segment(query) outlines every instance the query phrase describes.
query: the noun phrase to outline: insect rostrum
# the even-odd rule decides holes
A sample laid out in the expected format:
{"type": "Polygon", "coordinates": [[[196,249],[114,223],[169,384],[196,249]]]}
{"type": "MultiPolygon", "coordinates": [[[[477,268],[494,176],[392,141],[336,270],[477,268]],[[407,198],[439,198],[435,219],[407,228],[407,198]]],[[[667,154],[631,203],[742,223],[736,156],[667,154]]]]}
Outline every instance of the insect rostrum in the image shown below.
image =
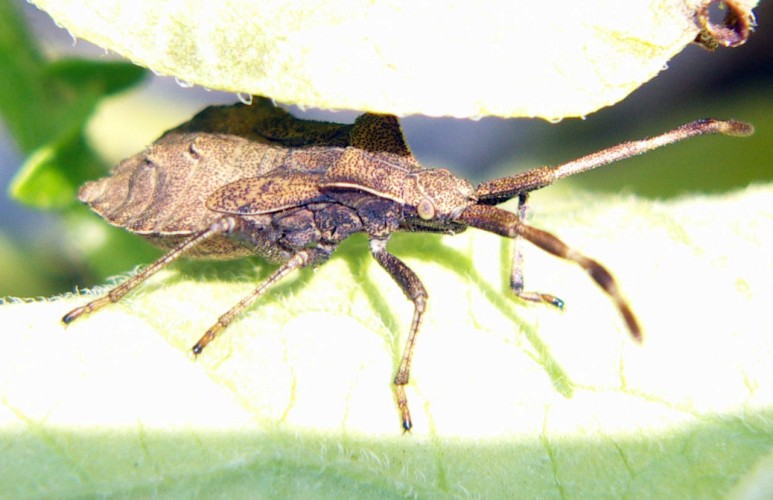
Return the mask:
{"type": "MultiPolygon", "coordinates": [[[[143,236],[170,252],[102,297],[64,315],[64,324],[117,300],[179,256],[231,259],[256,254],[280,266],[249,295],[220,317],[191,349],[197,355],[242,311],[293,270],[323,264],[345,238],[358,231],[368,234],[371,253],[414,304],[414,313],[402,359],[394,380],[397,403],[404,430],[412,427],[405,387],[409,380],[413,349],[429,296],[418,276],[386,247],[394,231],[429,232],[455,234],[472,227],[517,240],[523,239],[550,253],[579,264],[612,299],[636,342],[643,338],[639,324],[611,274],[601,264],[571,248],[555,236],[523,223],[523,208],[529,192],[550,185],[556,180],[693,136],[710,133],[749,135],[753,127],[738,121],[698,120],[653,138],[621,144],[556,167],[542,167],[475,186],[444,169],[424,169],[411,154],[394,115],[363,114],[351,125],[298,120],[263,98],[255,98],[252,105],[209,107],[185,124],[169,131],[144,151],[119,163],[108,177],[83,185],[78,197],[110,223],[143,236]],[[517,197],[520,209],[515,213],[494,206],[517,197]]],[[[511,288],[518,297],[559,307],[564,303],[554,295],[525,291],[517,249],[511,275],[511,288]]]]}

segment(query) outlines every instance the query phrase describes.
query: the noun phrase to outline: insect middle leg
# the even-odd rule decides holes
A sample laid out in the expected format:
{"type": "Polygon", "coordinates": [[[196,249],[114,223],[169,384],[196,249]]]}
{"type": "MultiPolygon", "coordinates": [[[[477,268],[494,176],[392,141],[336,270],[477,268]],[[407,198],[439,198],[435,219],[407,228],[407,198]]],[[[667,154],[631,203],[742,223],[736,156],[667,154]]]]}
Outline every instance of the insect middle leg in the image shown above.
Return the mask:
{"type": "Polygon", "coordinates": [[[299,250],[289,258],[290,259],[276,270],[251,293],[245,297],[219,318],[217,322],[211,327],[207,331],[192,348],[194,355],[200,354],[207,345],[218,335],[247,307],[263,295],[283,278],[293,271],[311,265],[320,263],[329,257],[330,251],[322,247],[318,247],[299,250]]]}
{"type": "Polygon", "coordinates": [[[107,305],[116,302],[161,269],[171,263],[187,251],[214,236],[232,231],[235,226],[235,220],[230,217],[224,217],[211,224],[207,229],[196,234],[166,254],[138,273],[111,290],[104,296],[72,310],[61,319],[64,324],[68,324],[85,314],[90,313],[107,305]]]}
{"type": "Polygon", "coordinates": [[[399,259],[387,251],[388,238],[371,237],[370,242],[371,252],[379,264],[385,269],[401,288],[405,294],[414,304],[414,314],[399,368],[394,380],[397,404],[401,415],[403,429],[407,431],[411,429],[412,423],[405,388],[410,378],[410,371],[416,337],[422,322],[428,296],[426,290],[417,275],[405,264],[399,259]]]}
{"type": "MultiPolygon", "coordinates": [[[[563,300],[551,294],[544,293],[533,291],[525,291],[523,270],[524,262],[522,250],[522,245],[525,239],[520,235],[516,235],[514,238],[510,280],[510,286],[513,293],[521,299],[533,302],[541,302],[549,304],[560,309],[564,307],[563,300]]],[[[528,208],[526,204],[528,197],[528,193],[520,193],[518,199],[518,220],[525,225],[527,216],[528,208]]]]}

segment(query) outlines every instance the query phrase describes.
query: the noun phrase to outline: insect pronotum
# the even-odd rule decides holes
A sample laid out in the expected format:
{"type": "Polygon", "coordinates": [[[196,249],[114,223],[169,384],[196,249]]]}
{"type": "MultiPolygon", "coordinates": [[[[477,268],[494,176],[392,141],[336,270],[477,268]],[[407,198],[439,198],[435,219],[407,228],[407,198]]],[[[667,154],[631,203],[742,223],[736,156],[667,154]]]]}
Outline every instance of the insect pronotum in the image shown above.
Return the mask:
{"type": "MultiPolygon", "coordinates": [[[[393,387],[404,430],[413,427],[404,385],[409,382],[413,350],[429,296],[418,276],[387,248],[390,235],[397,230],[456,234],[471,226],[516,240],[524,239],[549,253],[580,265],[614,302],[635,342],[643,339],[639,323],[611,274],[601,264],[571,248],[554,235],[526,224],[523,216],[528,194],[560,179],[697,135],[717,133],[739,136],[750,135],[754,129],[744,122],[709,119],[695,121],[649,139],[627,142],[554,167],[542,167],[474,186],[444,169],[423,169],[408,149],[396,116],[362,114],[352,125],[299,120],[264,98],[255,98],[251,106],[239,105],[207,108],[185,124],[169,131],[144,151],[119,163],[108,177],[83,185],[78,197],[110,223],[145,237],[170,252],[101,297],[64,315],[65,324],[116,301],[178,257],[229,258],[257,255],[280,266],[264,282],[218,319],[191,349],[196,356],[240,313],[284,277],[297,269],[324,264],[342,240],[359,231],[368,234],[372,256],[389,273],[414,306],[413,318],[393,387]],[[494,206],[517,197],[520,209],[514,213],[494,206]]],[[[563,302],[553,295],[525,290],[517,245],[511,272],[511,290],[522,299],[563,307],[563,302]]]]}

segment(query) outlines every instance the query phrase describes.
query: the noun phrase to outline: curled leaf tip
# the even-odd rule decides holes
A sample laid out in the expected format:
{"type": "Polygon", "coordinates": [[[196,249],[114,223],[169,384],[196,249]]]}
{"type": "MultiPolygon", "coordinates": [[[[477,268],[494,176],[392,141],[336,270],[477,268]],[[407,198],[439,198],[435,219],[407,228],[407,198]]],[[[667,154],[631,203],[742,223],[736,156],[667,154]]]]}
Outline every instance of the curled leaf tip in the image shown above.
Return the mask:
{"type": "Polygon", "coordinates": [[[754,17],[751,8],[741,2],[733,0],[726,0],[722,2],[726,7],[726,12],[722,22],[718,24],[711,21],[710,16],[710,8],[720,0],[710,0],[703,3],[696,12],[697,22],[701,29],[694,42],[706,49],[712,51],[720,46],[727,47],[737,47],[745,43],[754,26],[754,17]]]}

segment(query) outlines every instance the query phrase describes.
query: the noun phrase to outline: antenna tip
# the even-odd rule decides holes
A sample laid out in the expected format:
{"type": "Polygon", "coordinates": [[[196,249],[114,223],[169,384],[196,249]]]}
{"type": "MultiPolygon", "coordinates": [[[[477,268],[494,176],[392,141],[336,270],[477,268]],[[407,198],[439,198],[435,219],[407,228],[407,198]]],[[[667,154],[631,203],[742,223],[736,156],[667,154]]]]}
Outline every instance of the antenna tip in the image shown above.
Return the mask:
{"type": "Polygon", "coordinates": [[[754,132],[754,127],[750,124],[745,122],[733,120],[722,121],[722,125],[720,131],[723,135],[744,137],[752,135],[754,132]]]}

